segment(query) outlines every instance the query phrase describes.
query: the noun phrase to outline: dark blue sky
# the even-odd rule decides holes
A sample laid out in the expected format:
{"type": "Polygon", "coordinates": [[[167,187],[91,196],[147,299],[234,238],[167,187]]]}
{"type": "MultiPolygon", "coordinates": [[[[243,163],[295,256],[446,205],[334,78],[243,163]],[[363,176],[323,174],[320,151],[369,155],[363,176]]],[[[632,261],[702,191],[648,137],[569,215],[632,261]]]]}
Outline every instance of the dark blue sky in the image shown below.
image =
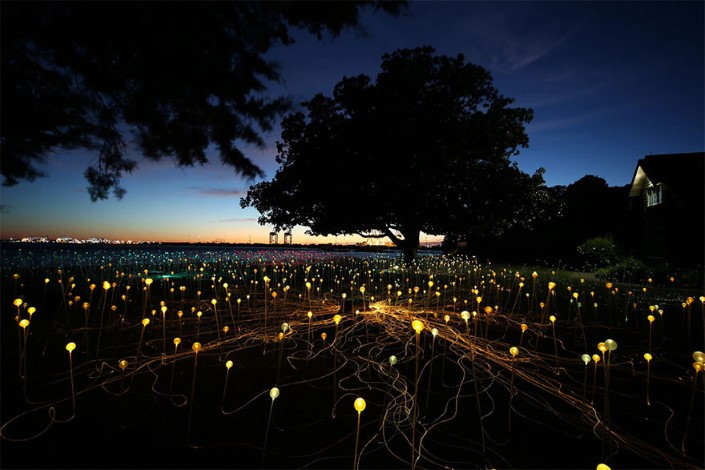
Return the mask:
{"type": "MultiPolygon", "coordinates": [[[[341,77],[363,73],[375,78],[383,54],[397,49],[431,45],[439,54],[456,55],[462,53],[466,60],[489,69],[501,94],[516,99],[515,105],[534,109],[534,119],[527,129],[531,144],[515,158],[522,170],[530,173],[543,166],[547,185],[567,185],[588,174],[602,177],[612,186],[629,184],[638,158],[651,154],[701,151],[705,150],[705,68],[704,1],[674,2],[573,2],[494,2],[412,2],[408,16],[390,17],[380,12],[363,14],[365,32],[347,31],[338,37],[319,40],[305,33],[296,33],[296,44],[271,50],[270,59],[280,62],[284,82],[271,87],[272,91],[288,94],[300,103],[318,92],[329,94],[341,77]]],[[[256,211],[240,209],[238,201],[249,185],[217,162],[202,168],[174,169],[169,162],[140,164],[141,169],[123,180],[128,193],[122,201],[90,202],[81,170],[89,158],[80,154],[58,155],[45,168],[52,176],[12,188],[2,188],[2,237],[32,235],[149,239],[205,241],[216,239],[237,242],[267,242],[269,228],[256,225],[256,211]]],[[[272,176],[276,170],[274,142],[278,139],[278,128],[267,137],[267,149],[252,149],[251,157],[272,176]]],[[[303,235],[303,229],[294,230],[294,242],[314,242],[303,235]]]]}

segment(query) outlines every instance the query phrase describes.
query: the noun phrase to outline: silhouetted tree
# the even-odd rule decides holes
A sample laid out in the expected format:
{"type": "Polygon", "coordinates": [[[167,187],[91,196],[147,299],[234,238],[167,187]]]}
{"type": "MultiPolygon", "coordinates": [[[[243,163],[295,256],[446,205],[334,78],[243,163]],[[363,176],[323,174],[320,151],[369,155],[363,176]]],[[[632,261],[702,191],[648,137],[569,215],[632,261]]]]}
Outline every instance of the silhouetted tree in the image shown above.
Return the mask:
{"type": "Polygon", "coordinates": [[[280,167],[273,179],[253,185],[241,202],[242,207],[254,206],[260,213],[259,224],[273,224],[276,230],[299,225],[308,227],[307,233],[313,235],[359,234],[364,237],[386,237],[403,250],[407,261],[414,259],[418,249],[420,234],[465,236],[475,233],[493,236],[512,226],[535,222],[546,196],[541,169],[531,176],[520,171],[509,159],[529,143],[523,126],[533,118],[531,109],[509,107],[514,100],[502,96],[493,86],[489,72],[477,65],[465,63],[463,55],[452,57],[435,55],[432,47],[397,50],[382,57],[381,71],[374,82],[367,76],[344,77],[334,88],[333,98],[318,94],[303,105],[309,112],[291,114],[284,119],[277,159],[280,167]]]}
{"type": "Polygon", "coordinates": [[[135,149],[154,161],[169,156],[181,167],[207,163],[206,149],[211,145],[218,149],[221,161],[249,180],[264,173],[239,148],[243,143],[262,145],[261,132],[270,130],[275,120],[289,110],[289,101],[281,97],[270,98],[265,95],[267,83],[281,78],[276,66],[262,55],[277,43],[291,44],[290,27],[301,27],[320,37],[326,33],[337,35],[347,27],[359,27],[359,12],[368,6],[395,15],[405,8],[407,1],[350,1],[344,2],[264,1],[156,2],[3,1],[1,6],[2,84],[2,124],[0,146],[4,186],[43,176],[39,166],[54,151],[84,148],[96,151],[96,161],[85,172],[92,200],[106,199],[111,191],[119,198],[125,192],[119,185],[122,174],[134,170],[136,161],[128,157],[131,143],[126,136],[133,133],[135,149]]]}

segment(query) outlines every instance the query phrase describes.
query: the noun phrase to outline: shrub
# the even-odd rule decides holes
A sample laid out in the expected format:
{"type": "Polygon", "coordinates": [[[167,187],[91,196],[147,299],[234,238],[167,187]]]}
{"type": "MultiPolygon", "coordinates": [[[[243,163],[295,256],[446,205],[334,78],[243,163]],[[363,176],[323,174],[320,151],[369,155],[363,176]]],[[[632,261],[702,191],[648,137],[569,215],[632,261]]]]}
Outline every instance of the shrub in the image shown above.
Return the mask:
{"type": "Polygon", "coordinates": [[[610,279],[621,282],[642,282],[651,276],[652,268],[639,259],[632,257],[627,257],[618,261],[614,264],[597,269],[596,273],[599,278],[610,279]]]}
{"type": "Polygon", "coordinates": [[[577,251],[579,259],[589,271],[614,264],[619,260],[619,251],[617,247],[613,242],[611,238],[605,237],[597,237],[586,240],[584,243],[577,247],[577,251]]]}

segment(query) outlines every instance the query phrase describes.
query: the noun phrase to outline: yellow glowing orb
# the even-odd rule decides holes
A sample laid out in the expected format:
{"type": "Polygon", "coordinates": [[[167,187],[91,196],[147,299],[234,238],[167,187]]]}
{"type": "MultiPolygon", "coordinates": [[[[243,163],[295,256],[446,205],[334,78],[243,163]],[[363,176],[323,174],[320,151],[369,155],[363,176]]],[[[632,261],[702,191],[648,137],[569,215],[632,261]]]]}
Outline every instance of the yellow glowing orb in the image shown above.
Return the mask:
{"type": "Polygon", "coordinates": [[[273,401],[279,396],[280,392],[278,388],[276,387],[272,387],[274,388],[270,389],[270,396],[273,401]]]}
{"type": "Polygon", "coordinates": [[[391,355],[389,358],[389,362],[392,366],[396,364],[397,362],[397,357],[395,355],[391,355]]]}
{"type": "Polygon", "coordinates": [[[281,328],[284,333],[286,333],[289,328],[289,324],[287,323],[282,323],[281,328]]]}
{"type": "Polygon", "coordinates": [[[590,358],[591,359],[589,354],[583,354],[581,357],[581,358],[585,364],[586,365],[590,362],[590,358]]]}
{"type": "Polygon", "coordinates": [[[448,323],[450,319],[450,315],[446,314],[443,318],[446,324],[448,323]]]}
{"type": "Polygon", "coordinates": [[[174,345],[178,346],[181,342],[181,339],[179,337],[175,337],[173,341],[174,345]]]}
{"type": "Polygon", "coordinates": [[[609,351],[613,351],[617,349],[618,346],[616,341],[615,341],[611,339],[608,339],[604,342],[609,351]]]}
{"type": "Polygon", "coordinates": [[[600,360],[600,356],[597,354],[593,354],[592,356],[592,360],[596,363],[598,363],[600,360]]]}
{"type": "Polygon", "coordinates": [[[516,347],[511,347],[509,351],[512,356],[515,357],[519,354],[519,349],[516,347]]]}
{"type": "Polygon", "coordinates": [[[438,335],[438,331],[437,328],[432,328],[431,332],[434,338],[435,337],[438,335]]]}
{"type": "Polygon", "coordinates": [[[597,465],[596,470],[611,470],[611,468],[605,464],[601,463],[597,465]]]}
{"type": "Polygon", "coordinates": [[[655,319],[656,318],[652,315],[648,315],[647,318],[651,324],[655,319]]]}
{"type": "Polygon", "coordinates": [[[192,346],[192,350],[197,353],[201,350],[202,346],[200,342],[195,342],[192,346]]]}
{"type": "Polygon", "coordinates": [[[149,318],[144,318],[141,323],[142,323],[143,327],[146,327],[150,322],[149,318]]]}
{"type": "Polygon", "coordinates": [[[466,321],[470,318],[470,313],[466,310],[465,310],[461,312],[461,318],[466,321]]]}
{"type": "Polygon", "coordinates": [[[643,356],[646,361],[648,361],[652,360],[653,357],[652,356],[650,353],[645,353],[644,356],[643,356]]]}
{"type": "Polygon", "coordinates": [[[556,319],[557,318],[553,315],[552,314],[549,318],[549,320],[553,323],[555,323],[556,319]]]}
{"type": "Polygon", "coordinates": [[[66,345],[66,349],[70,354],[76,347],[76,343],[72,342],[70,342],[66,345]]]}
{"type": "Polygon", "coordinates": [[[700,363],[705,363],[705,353],[704,353],[701,351],[694,351],[692,355],[693,360],[700,363]]]}
{"type": "Polygon", "coordinates": [[[321,332],[321,338],[325,341],[327,337],[327,333],[323,332],[322,334],[321,332]]]}
{"type": "Polygon", "coordinates": [[[311,319],[313,315],[312,311],[310,311],[307,313],[307,317],[310,319],[311,319]]]}
{"type": "Polygon", "coordinates": [[[336,325],[342,320],[342,316],[338,314],[336,314],[333,318],[334,321],[336,325]]]}
{"type": "Polygon", "coordinates": [[[604,352],[608,351],[608,348],[605,342],[599,342],[597,345],[598,350],[599,350],[604,353],[604,352]]]}
{"type": "Polygon", "coordinates": [[[128,364],[127,360],[123,360],[125,359],[119,361],[119,368],[124,371],[127,368],[128,364]]]}
{"type": "Polygon", "coordinates": [[[232,360],[228,360],[225,365],[226,365],[227,370],[228,369],[232,368],[233,364],[233,361],[232,360]]]}
{"type": "Polygon", "coordinates": [[[354,407],[360,414],[366,408],[366,404],[365,400],[361,397],[358,397],[354,402],[354,407]]]}
{"type": "Polygon", "coordinates": [[[414,320],[412,323],[412,327],[416,332],[418,334],[423,330],[424,326],[422,321],[418,320],[414,320]]]}

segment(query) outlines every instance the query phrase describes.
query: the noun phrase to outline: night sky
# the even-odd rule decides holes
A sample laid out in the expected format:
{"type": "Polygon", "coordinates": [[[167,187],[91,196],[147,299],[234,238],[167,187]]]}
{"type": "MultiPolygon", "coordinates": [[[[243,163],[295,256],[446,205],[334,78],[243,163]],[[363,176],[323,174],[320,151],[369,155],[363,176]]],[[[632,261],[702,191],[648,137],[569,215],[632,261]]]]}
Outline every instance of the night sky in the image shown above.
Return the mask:
{"type": "MultiPolygon", "coordinates": [[[[408,15],[396,17],[366,11],[362,19],[366,32],[347,30],[339,37],[320,40],[307,33],[295,33],[296,44],[271,50],[269,57],[281,63],[283,83],[270,86],[273,93],[290,95],[297,103],[308,99],[318,92],[330,95],[335,84],[345,76],[364,74],[376,77],[383,54],[399,49],[430,45],[440,54],[464,54],[466,61],[488,68],[500,93],[516,100],[515,105],[534,109],[534,120],[527,128],[530,144],[516,158],[520,168],[529,174],[543,166],[547,186],[568,185],[588,174],[604,178],[611,187],[630,183],[638,158],[651,154],[704,151],[705,145],[705,66],[704,1],[675,2],[537,2],[412,2],[408,15]]],[[[43,169],[51,176],[1,189],[2,223],[0,237],[48,236],[101,237],[112,239],[207,242],[212,241],[267,243],[270,228],[257,225],[257,211],[238,206],[250,183],[221,165],[216,154],[208,166],[179,169],[167,160],[158,163],[141,160],[137,171],[123,178],[122,185],[128,190],[124,199],[91,203],[82,174],[92,155],[76,152],[54,155],[43,169]]],[[[276,170],[274,143],[280,134],[278,128],[266,136],[267,149],[250,149],[248,154],[271,178],[276,170]]],[[[358,238],[306,238],[303,227],[293,230],[294,243],[348,242],[358,238]]]]}

